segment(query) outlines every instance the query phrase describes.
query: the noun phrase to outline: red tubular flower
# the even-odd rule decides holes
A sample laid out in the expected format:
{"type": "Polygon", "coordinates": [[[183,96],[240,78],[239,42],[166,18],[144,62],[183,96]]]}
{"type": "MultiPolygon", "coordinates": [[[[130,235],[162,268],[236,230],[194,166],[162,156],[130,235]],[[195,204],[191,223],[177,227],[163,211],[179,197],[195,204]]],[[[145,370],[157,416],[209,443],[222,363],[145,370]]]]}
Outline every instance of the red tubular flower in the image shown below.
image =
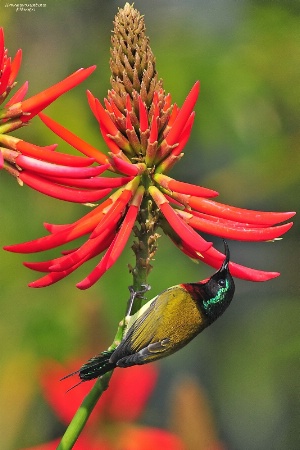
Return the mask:
{"type": "MultiPolygon", "coordinates": [[[[48,164],[34,164],[24,156],[18,159],[26,168],[19,178],[45,193],[55,184],[56,196],[68,200],[77,192],[79,201],[97,201],[111,189],[118,188],[105,201],[81,219],[66,226],[46,225],[51,234],[33,241],[6,247],[10,251],[26,253],[37,252],[57,247],[87,234],[87,241],[77,249],[52,260],[39,263],[25,263],[29,267],[47,274],[29,285],[33,287],[42,287],[58,281],[91,258],[105,252],[93,271],[76,286],[82,289],[90,287],[113,265],[123,249],[135,224],[146,227],[151,242],[157,239],[156,228],[160,226],[182,252],[213,267],[219,267],[224,256],[198,233],[202,232],[223,238],[245,241],[273,241],[288,231],[292,223],[281,223],[290,219],[295,212],[262,212],[234,207],[211,200],[219,194],[211,189],[176,180],[167,175],[172,166],[180,160],[183,155],[182,151],[189,138],[195,116],[194,108],[200,91],[200,83],[196,82],[181,107],[172,103],[171,94],[166,94],[155,70],[155,60],[144,32],[143,18],[127,3],[116,17],[112,43],[110,66],[112,73],[111,81],[112,87],[103,105],[88,91],[88,103],[99,125],[100,131],[109,150],[106,156],[45,115],[40,113],[40,118],[55,133],[82,153],[116,174],[116,178],[100,178],[96,168],[80,168],[72,171],[61,168],[55,173],[51,171],[48,164]],[[144,211],[151,211],[151,219],[145,220],[144,211]]],[[[278,276],[278,272],[267,272],[253,269],[231,262],[232,275],[254,281],[264,281],[278,276]]],[[[34,154],[26,154],[34,158],[34,154]]]]}
{"type": "MultiPolygon", "coordinates": [[[[74,202],[93,202],[110,193],[111,187],[89,183],[97,180],[97,176],[111,166],[106,158],[100,158],[100,152],[88,145],[87,158],[63,154],[54,152],[56,145],[44,147],[39,147],[8,135],[8,133],[21,127],[60,96],[86,79],[94,71],[95,66],[85,69],[80,69],[65,79],[42,92],[28,99],[24,100],[28,87],[27,82],[17,91],[0,112],[0,167],[6,170],[15,177],[21,185],[24,183],[43,193],[59,199],[74,202]],[[94,154],[97,154],[97,161],[105,165],[101,167],[87,167],[95,162],[94,154]],[[81,179],[81,184],[76,182],[81,179]]],[[[20,67],[22,53],[19,49],[12,61],[4,45],[4,31],[0,27],[0,104],[4,102],[9,94],[16,84],[15,80],[20,67]]]]}
{"type": "MultiPolygon", "coordinates": [[[[184,446],[178,437],[165,430],[140,426],[134,423],[140,416],[155,386],[157,378],[157,370],[155,365],[133,367],[129,372],[116,370],[110,382],[110,387],[102,396],[90,417],[87,425],[74,446],[74,450],[126,450],[147,449],[184,450],[184,446]],[[114,434],[113,439],[110,432],[112,424],[114,425],[114,434]]],[[[68,368],[53,362],[47,364],[42,372],[41,383],[45,397],[60,420],[66,425],[70,422],[85,396],[91,390],[87,383],[83,383],[74,389],[66,402],[67,381],[63,383],[56,382],[64,376],[67,370],[71,370],[78,366],[78,362],[74,361],[68,368]]],[[[60,440],[55,440],[26,450],[55,450],[60,440]]]]}

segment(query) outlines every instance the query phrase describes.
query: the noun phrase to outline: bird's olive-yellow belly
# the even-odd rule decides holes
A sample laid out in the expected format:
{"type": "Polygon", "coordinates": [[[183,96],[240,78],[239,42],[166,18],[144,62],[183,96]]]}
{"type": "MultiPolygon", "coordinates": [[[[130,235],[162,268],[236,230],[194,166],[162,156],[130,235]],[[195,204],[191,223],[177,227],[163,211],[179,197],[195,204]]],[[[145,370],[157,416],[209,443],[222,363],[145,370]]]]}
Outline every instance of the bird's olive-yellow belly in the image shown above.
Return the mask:
{"type": "Polygon", "coordinates": [[[182,347],[206,327],[207,321],[197,306],[195,302],[185,290],[177,288],[179,290],[169,293],[170,298],[164,308],[160,311],[162,315],[159,318],[155,337],[152,341],[167,339],[170,339],[172,350],[178,349],[182,347]]]}

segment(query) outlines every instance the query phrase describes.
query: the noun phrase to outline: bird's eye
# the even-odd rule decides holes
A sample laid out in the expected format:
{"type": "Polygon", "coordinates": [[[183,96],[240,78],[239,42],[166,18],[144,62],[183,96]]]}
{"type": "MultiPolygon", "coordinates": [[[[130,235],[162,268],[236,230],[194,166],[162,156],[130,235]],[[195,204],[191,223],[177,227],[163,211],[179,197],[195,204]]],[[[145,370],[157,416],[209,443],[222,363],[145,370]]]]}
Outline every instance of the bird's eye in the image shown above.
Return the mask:
{"type": "Polygon", "coordinates": [[[225,285],[225,280],[224,279],[220,279],[218,282],[218,284],[220,287],[224,287],[225,285]]]}

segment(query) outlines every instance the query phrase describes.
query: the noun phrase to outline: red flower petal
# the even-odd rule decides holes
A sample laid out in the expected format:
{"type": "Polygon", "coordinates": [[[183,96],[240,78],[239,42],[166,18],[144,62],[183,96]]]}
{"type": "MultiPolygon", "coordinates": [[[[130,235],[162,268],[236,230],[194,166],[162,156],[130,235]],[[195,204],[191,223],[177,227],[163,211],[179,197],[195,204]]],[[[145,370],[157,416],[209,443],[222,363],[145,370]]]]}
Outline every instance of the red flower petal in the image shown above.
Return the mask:
{"type": "Polygon", "coordinates": [[[39,116],[46,125],[56,134],[72,146],[87,156],[92,157],[96,161],[101,164],[105,164],[109,163],[107,156],[105,155],[97,149],[81,139],[61,125],[59,124],[49,117],[42,113],[40,113],[39,116]]]}
{"type": "Polygon", "coordinates": [[[18,90],[10,99],[7,103],[6,102],[5,108],[9,108],[13,104],[21,102],[25,96],[28,90],[28,81],[26,81],[18,90]]]}
{"type": "Polygon", "coordinates": [[[117,134],[118,134],[119,131],[107,112],[102,105],[100,101],[96,98],[95,99],[95,109],[97,114],[97,118],[99,123],[105,134],[109,134],[113,136],[117,134]]]}
{"type": "Polygon", "coordinates": [[[4,247],[4,250],[21,253],[33,253],[48,250],[76,239],[92,231],[99,222],[99,217],[102,217],[102,211],[112,203],[112,200],[109,198],[100,205],[94,209],[77,221],[59,231],[47,236],[23,243],[4,247]]]}
{"type": "Polygon", "coordinates": [[[0,91],[0,95],[4,94],[5,97],[5,91],[10,87],[8,83],[9,82],[9,78],[11,74],[10,60],[8,59],[6,63],[6,65],[1,75],[0,91]]]}
{"type": "Polygon", "coordinates": [[[133,164],[124,160],[119,158],[113,154],[111,154],[112,165],[121,173],[128,176],[135,176],[141,173],[145,170],[146,167],[144,163],[133,164]]]}
{"type": "Polygon", "coordinates": [[[287,220],[294,216],[296,212],[264,212],[239,208],[216,202],[206,198],[201,198],[193,196],[189,196],[183,197],[183,195],[178,195],[174,194],[174,198],[196,210],[202,212],[215,216],[243,223],[247,223],[255,225],[273,225],[287,220]]]}
{"type": "MultiPolygon", "coordinates": [[[[93,158],[89,158],[60,153],[51,151],[47,148],[37,146],[19,139],[16,145],[16,150],[25,155],[55,164],[59,164],[64,165],[75,167],[85,167],[90,165],[96,160],[93,158]]],[[[102,167],[109,167],[105,163],[102,167]]],[[[56,144],[52,148],[52,149],[56,148],[56,144]]]]}
{"type": "Polygon", "coordinates": [[[191,245],[195,250],[199,252],[203,252],[209,249],[212,245],[212,243],[205,240],[199,235],[180,218],[169,204],[168,200],[164,196],[155,186],[149,187],[149,192],[152,197],[159,208],[171,226],[180,237],[184,241],[191,245]]]}
{"type": "MultiPolygon", "coordinates": [[[[162,226],[164,231],[170,238],[173,242],[181,251],[194,260],[198,260],[214,268],[219,269],[222,264],[224,260],[225,255],[212,247],[207,251],[201,254],[197,253],[193,248],[193,247],[180,240],[175,236],[163,225],[162,226]]],[[[277,272],[271,272],[254,269],[241,265],[231,261],[229,264],[231,274],[237,278],[244,279],[248,281],[259,282],[267,281],[281,275],[277,272]]]]}
{"type": "Polygon", "coordinates": [[[23,50],[19,49],[16,54],[11,64],[11,73],[9,78],[8,85],[11,86],[14,82],[16,78],[21,65],[22,57],[22,51],[23,50]]]}
{"type": "Polygon", "coordinates": [[[138,211],[143,197],[144,191],[144,187],[140,185],[133,199],[126,215],[119,230],[106,253],[103,257],[100,262],[92,272],[83,280],[76,285],[80,289],[86,289],[92,286],[95,282],[99,280],[102,275],[116,262],[123,250],[128,240],[137,216],[138,211]]]}
{"type": "MultiPolygon", "coordinates": [[[[276,277],[277,277],[281,274],[277,272],[272,272],[262,271],[254,269],[232,262],[230,262],[229,265],[231,275],[245,280],[258,282],[267,281],[276,277]]],[[[203,254],[201,260],[207,264],[213,267],[218,269],[221,265],[224,260],[225,255],[217,250],[212,246],[208,251],[203,254]]]]}
{"type": "Polygon", "coordinates": [[[19,179],[26,184],[36,190],[42,193],[55,198],[71,202],[81,203],[85,203],[94,202],[99,200],[107,195],[111,192],[111,189],[91,190],[87,190],[85,191],[68,187],[61,186],[36,175],[32,172],[28,171],[22,171],[19,175],[19,179]]]}
{"type": "Polygon", "coordinates": [[[184,194],[197,196],[202,197],[214,197],[220,194],[216,191],[203,187],[183,182],[178,181],[167,176],[162,174],[155,174],[153,177],[156,182],[161,186],[171,191],[175,191],[175,192],[184,194]]]}
{"type": "MultiPolygon", "coordinates": [[[[53,182],[62,184],[68,186],[87,188],[91,189],[102,188],[112,188],[119,187],[123,186],[133,179],[133,177],[120,177],[116,178],[100,177],[96,177],[85,179],[78,179],[62,177],[46,177],[53,182]]],[[[102,168],[106,167],[104,165],[102,168]]]]}
{"type": "Polygon", "coordinates": [[[109,209],[102,219],[99,222],[95,229],[91,235],[91,238],[95,238],[100,234],[107,228],[109,228],[112,224],[116,224],[119,220],[133,194],[131,190],[124,189],[124,190],[109,209]]]}
{"type": "Polygon", "coordinates": [[[69,76],[60,82],[47,89],[36,95],[22,102],[21,106],[23,113],[30,113],[22,115],[22,121],[26,122],[28,121],[64,93],[68,91],[83,81],[95,70],[96,66],[92,66],[86,69],[80,69],[69,76]]]}
{"type": "MultiPolygon", "coordinates": [[[[107,249],[111,243],[115,234],[115,229],[105,231],[97,240],[94,238],[92,243],[89,239],[88,243],[95,244],[94,246],[89,247],[83,245],[77,250],[71,253],[73,256],[76,252],[76,259],[74,255],[73,260],[65,262],[70,262],[68,269],[57,271],[53,271],[43,277],[28,284],[29,287],[34,288],[39,288],[51,285],[61,280],[73,272],[85,262],[107,249]]],[[[56,267],[50,264],[53,261],[58,269],[58,260],[60,265],[63,261],[63,256],[59,259],[38,263],[25,263],[24,265],[34,270],[40,270],[45,269],[49,270],[56,267]]]]}
{"type": "MultiPolygon", "coordinates": [[[[102,166],[86,167],[74,167],[70,166],[53,164],[48,162],[43,161],[20,154],[16,158],[15,163],[23,169],[27,169],[31,171],[37,172],[38,175],[45,175],[58,177],[82,178],[86,178],[93,177],[97,176],[103,172],[102,166]]],[[[108,166],[103,166],[106,168],[108,166]]]]}
{"type": "Polygon", "coordinates": [[[3,66],[3,60],[5,52],[4,39],[4,34],[3,27],[0,27],[0,70],[2,70],[3,66]]]}
{"type": "Polygon", "coordinates": [[[198,97],[200,89],[200,83],[201,82],[197,81],[192,88],[182,106],[173,124],[171,129],[166,137],[166,141],[170,146],[178,142],[181,133],[184,128],[189,117],[192,112],[198,97]]]}
{"type": "Polygon", "coordinates": [[[142,133],[146,131],[148,128],[149,127],[148,122],[148,116],[147,109],[145,104],[142,100],[140,96],[139,97],[139,116],[140,126],[140,130],[142,133]]]}
{"type": "Polygon", "coordinates": [[[71,253],[56,259],[53,264],[50,264],[48,270],[51,271],[62,271],[67,270],[71,268],[76,265],[80,263],[80,265],[87,260],[101,253],[108,248],[112,241],[113,237],[115,233],[113,228],[106,228],[100,235],[95,238],[90,238],[75,251],[71,252],[71,253]]]}
{"type": "Polygon", "coordinates": [[[211,221],[207,219],[196,217],[184,211],[177,210],[178,215],[183,218],[183,220],[193,228],[203,232],[226,238],[247,241],[260,241],[273,240],[285,233],[292,227],[293,223],[288,223],[283,225],[271,227],[261,227],[257,228],[243,227],[241,223],[239,227],[235,226],[230,227],[228,223],[226,224],[211,221]]]}

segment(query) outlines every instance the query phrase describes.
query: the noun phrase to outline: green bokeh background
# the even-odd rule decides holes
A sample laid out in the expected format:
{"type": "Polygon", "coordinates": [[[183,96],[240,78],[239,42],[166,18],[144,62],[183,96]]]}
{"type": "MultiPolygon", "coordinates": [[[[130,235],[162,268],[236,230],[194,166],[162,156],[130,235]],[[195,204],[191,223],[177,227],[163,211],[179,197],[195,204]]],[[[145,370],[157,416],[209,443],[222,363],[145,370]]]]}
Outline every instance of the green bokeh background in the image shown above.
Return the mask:
{"type": "MultiPolygon", "coordinates": [[[[219,201],[247,208],[281,211],[297,210],[300,201],[299,86],[300,62],[299,1],[203,0],[136,0],[135,5],[145,16],[148,36],[157,59],[157,69],[174,101],[181,104],[195,80],[201,79],[201,95],[196,107],[195,125],[183,159],[171,174],[178,179],[210,187],[220,192],[219,201]]],[[[266,283],[253,283],[237,280],[235,300],[224,316],[181,352],[161,362],[159,383],[143,422],[155,426],[167,426],[172,388],[185,373],[193,374],[208,393],[222,441],[232,450],[291,450],[300,448],[299,424],[300,420],[299,251],[299,219],[296,215],[294,228],[281,240],[274,243],[252,243],[230,242],[232,257],[237,262],[265,270],[278,270],[282,276],[266,283]]],[[[39,370],[44,360],[52,358],[62,362],[73,357],[91,356],[109,343],[123,314],[131,280],[126,267],[133,257],[130,245],[114,267],[90,291],[77,291],[75,283],[85,277],[94,262],[83,267],[58,284],[42,290],[31,289],[26,286],[36,276],[22,265],[23,260],[38,260],[33,256],[0,252],[0,287],[1,297],[0,334],[1,347],[0,362],[0,448],[12,450],[34,445],[57,436],[60,430],[43,399],[38,381],[39,370]]],[[[48,1],[32,12],[22,12],[0,0],[1,25],[5,28],[6,46],[12,56],[20,46],[23,50],[23,63],[18,78],[20,84],[29,79],[29,96],[55,83],[78,68],[96,64],[97,70],[90,78],[47,109],[46,113],[95,146],[103,150],[104,145],[86,99],[86,88],[102,101],[109,88],[109,50],[112,21],[116,12],[126,2],[86,0],[48,1]]],[[[42,222],[67,223],[77,219],[86,211],[85,206],[61,203],[19,186],[7,173],[1,173],[0,246],[23,241],[44,235],[42,222]]],[[[153,295],[173,284],[202,279],[213,273],[210,268],[195,264],[184,256],[164,236],[160,241],[150,280],[153,295]]],[[[31,125],[14,134],[40,146],[58,142],[60,151],[73,152],[36,118],[31,125]]]]}

